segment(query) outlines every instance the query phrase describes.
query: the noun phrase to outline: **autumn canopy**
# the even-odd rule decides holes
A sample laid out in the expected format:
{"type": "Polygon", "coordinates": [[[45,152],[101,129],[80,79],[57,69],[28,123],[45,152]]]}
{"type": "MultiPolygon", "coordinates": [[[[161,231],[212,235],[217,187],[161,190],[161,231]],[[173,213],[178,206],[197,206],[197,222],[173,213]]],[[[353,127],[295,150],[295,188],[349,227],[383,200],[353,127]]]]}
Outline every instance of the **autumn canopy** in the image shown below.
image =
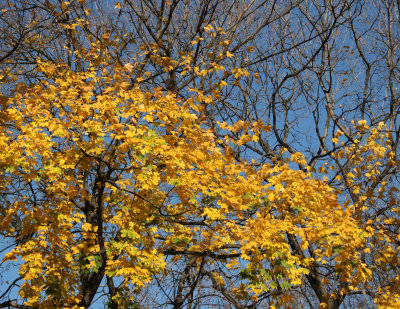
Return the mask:
{"type": "Polygon", "coordinates": [[[311,42],[307,36],[280,51],[293,64],[283,76],[276,66],[276,80],[268,81],[272,68],[263,68],[270,60],[259,54],[263,32],[278,19],[284,19],[308,7],[301,1],[289,7],[274,1],[205,1],[201,4],[194,1],[125,1],[109,3],[107,8],[94,1],[11,1],[1,7],[1,31],[8,29],[7,19],[23,22],[20,42],[14,37],[0,36],[6,47],[0,54],[0,197],[1,269],[0,308],[200,308],[205,305],[219,308],[400,308],[398,192],[397,188],[399,127],[396,120],[399,103],[392,103],[385,116],[368,117],[381,111],[368,105],[359,105],[357,117],[346,119],[345,108],[327,84],[328,73],[316,73],[315,87],[321,87],[324,98],[320,106],[309,103],[310,116],[301,125],[290,112],[300,110],[290,103],[301,99],[311,103],[314,91],[305,84],[313,64],[330,59],[336,33],[344,22],[353,30],[352,47],[366,62],[355,24],[359,6],[350,3],[327,7],[319,13],[324,22],[314,16],[321,7],[310,9],[309,21],[318,33],[320,21],[329,24],[319,35],[308,33],[318,48],[300,61],[295,51],[311,42]],[[303,142],[293,138],[292,132],[309,131],[312,120],[318,139],[303,135],[303,142]],[[262,28],[247,26],[249,16],[262,28]],[[297,82],[302,86],[295,90],[286,85],[297,82]],[[259,20],[265,12],[271,12],[267,20],[259,20]],[[112,10],[118,17],[107,16],[112,10]]]}

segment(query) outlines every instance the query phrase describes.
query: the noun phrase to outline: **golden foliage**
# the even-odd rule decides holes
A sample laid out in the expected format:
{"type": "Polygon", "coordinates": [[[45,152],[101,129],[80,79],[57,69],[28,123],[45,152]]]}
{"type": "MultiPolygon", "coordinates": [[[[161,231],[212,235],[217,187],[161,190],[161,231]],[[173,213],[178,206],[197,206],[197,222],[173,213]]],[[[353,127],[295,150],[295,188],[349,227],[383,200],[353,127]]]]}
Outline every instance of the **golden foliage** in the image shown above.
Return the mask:
{"type": "MultiPolygon", "coordinates": [[[[241,269],[241,275],[245,282],[232,291],[238,299],[254,297],[265,291],[281,290],[274,305],[279,307],[292,301],[291,294],[283,292],[301,283],[317,264],[334,264],[334,273],[343,286],[343,292],[360,289],[370,281],[375,267],[387,267],[398,262],[398,239],[391,239],[384,225],[400,223],[395,218],[363,223],[361,219],[369,204],[389,193],[394,194],[395,188],[364,186],[365,180],[374,183],[381,181],[379,160],[391,160],[389,136],[382,133],[385,126],[370,129],[364,121],[355,125],[360,139],[366,135],[365,143],[356,143],[333,154],[339,160],[345,157],[354,163],[343,183],[359,198],[355,202],[337,200],[345,188],[331,186],[308,172],[292,169],[293,163],[305,165],[304,155],[295,153],[287,161],[264,165],[235,161],[229,148],[257,140],[259,132],[269,130],[268,124],[238,122],[231,125],[219,123],[221,129],[240,134],[238,140],[217,141],[212,130],[206,128],[201,119],[202,108],[200,103],[211,103],[218,90],[210,96],[192,88],[192,97],[184,99],[161,89],[141,90],[139,78],[133,81],[130,77],[139,67],[138,62],[121,66],[111,62],[106,53],[99,58],[99,48],[94,46],[84,55],[90,66],[83,72],[75,72],[65,65],[38,61],[38,72],[45,76],[41,82],[18,90],[11,98],[2,97],[0,148],[1,186],[5,191],[15,180],[22,184],[22,190],[5,209],[0,222],[0,230],[8,236],[15,235],[14,218],[19,216],[23,223],[18,238],[34,234],[28,241],[21,241],[2,261],[22,260],[19,274],[25,279],[19,293],[26,305],[39,305],[43,308],[79,307],[82,296],[82,279],[94,273],[124,279],[123,287],[141,288],[165,269],[165,253],[176,253],[177,258],[187,252],[213,257],[225,255],[224,264],[229,269],[241,269]],[[375,263],[371,266],[366,264],[362,251],[370,251],[375,263]]],[[[382,289],[377,304],[386,308],[398,306],[398,276],[382,289]]],[[[224,71],[223,67],[192,67],[189,55],[183,55],[180,64],[202,76],[212,71],[224,71]]],[[[169,71],[178,64],[168,59],[156,59],[169,71]]],[[[248,73],[240,68],[231,72],[237,78],[248,73]]],[[[213,279],[220,285],[224,284],[223,278],[215,274],[213,279]]],[[[207,24],[205,31],[211,33],[215,29],[207,24]]],[[[340,131],[333,141],[339,143],[340,131]]]]}

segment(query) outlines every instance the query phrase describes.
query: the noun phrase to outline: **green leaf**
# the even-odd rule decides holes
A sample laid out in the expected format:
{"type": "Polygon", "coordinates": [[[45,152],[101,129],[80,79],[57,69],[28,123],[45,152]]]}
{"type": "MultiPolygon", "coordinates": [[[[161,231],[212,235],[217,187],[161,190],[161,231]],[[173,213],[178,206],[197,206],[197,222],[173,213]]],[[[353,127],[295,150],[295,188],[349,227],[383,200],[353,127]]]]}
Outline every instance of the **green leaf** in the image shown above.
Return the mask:
{"type": "Polygon", "coordinates": [[[177,245],[182,246],[187,245],[190,241],[190,239],[188,238],[174,238],[173,241],[174,244],[177,245]]]}
{"type": "Polygon", "coordinates": [[[177,179],[171,179],[169,182],[170,185],[175,186],[179,184],[179,180],[177,179]]]}
{"type": "Polygon", "coordinates": [[[288,260],[281,260],[281,264],[285,267],[288,268],[290,268],[294,266],[290,264],[286,261],[288,260]]]}
{"type": "Polygon", "coordinates": [[[139,160],[144,160],[145,158],[145,156],[143,154],[137,153],[136,156],[139,160]]]}
{"type": "Polygon", "coordinates": [[[358,263],[354,261],[350,261],[350,265],[353,267],[357,266],[358,264],[358,263]]]}
{"type": "Polygon", "coordinates": [[[262,283],[261,285],[262,289],[266,292],[270,290],[270,288],[266,283],[262,283]]]}
{"type": "Polygon", "coordinates": [[[267,281],[271,280],[272,278],[271,274],[269,273],[270,272],[264,269],[261,269],[260,272],[261,275],[264,280],[267,281]]]}
{"type": "Polygon", "coordinates": [[[303,211],[303,208],[302,208],[298,206],[293,206],[293,209],[298,211],[299,212],[303,211]]]}
{"type": "Polygon", "coordinates": [[[13,166],[9,166],[6,170],[6,172],[14,172],[15,171],[15,167],[13,166]]]}
{"type": "Polygon", "coordinates": [[[333,252],[336,254],[338,254],[344,249],[340,246],[335,246],[334,248],[333,246],[333,252]]]}
{"type": "Polygon", "coordinates": [[[287,281],[284,281],[280,283],[281,288],[285,290],[287,290],[291,288],[291,284],[287,281]]]}
{"type": "Polygon", "coordinates": [[[245,193],[243,196],[243,198],[250,199],[254,197],[254,194],[252,193],[245,193]]]}

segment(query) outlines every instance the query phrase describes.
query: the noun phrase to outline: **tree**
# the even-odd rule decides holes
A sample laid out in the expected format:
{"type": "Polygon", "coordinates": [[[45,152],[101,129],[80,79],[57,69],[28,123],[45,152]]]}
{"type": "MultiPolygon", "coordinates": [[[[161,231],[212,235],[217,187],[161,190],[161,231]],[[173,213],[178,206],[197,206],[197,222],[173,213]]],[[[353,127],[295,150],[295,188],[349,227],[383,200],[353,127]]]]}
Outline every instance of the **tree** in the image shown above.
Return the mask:
{"type": "MultiPolygon", "coordinates": [[[[202,107],[192,99],[182,100],[159,89],[144,93],[138,86],[129,84],[127,73],[132,73],[133,65],[120,66],[109,61],[112,57],[99,58],[100,48],[95,48],[84,55],[90,65],[85,71],[77,73],[62,64],[38,63],[38,70],[46,77],[38,84],[17,92],[5,102],[2,138],[3,195],[7,197],[3,210],[2,230],[6,238],[16,239],[16,246],[3,258],[4,262],[22,259],[19,271],[23,281],[19,293],[26,306],[57,307],[90,306],[102,281],[106,279],[110,307],[129,306],[135,302],[134,296],[126,292],[139,289],[165,267],[164,255],[193,256],[189,263],[198,267],[200,273],[219,285],[224,281],[217,272],[211,270],[214,261],[229,262],[226,267],[235,269],[241,260],[248,261],[241,275],[250,284],[236,288],[242,298],[273,288],[289,289],[291,285],[300,283],[302,274],[308,274],[308,262],[291,253],[285,237],[297,237],[304,249],[309,243],[320,242],[321,253],[316,258],[331,256],[331,243],[351,243],[344,257],[334,256],[339,264],[358,260],[356,249],[362,238],[349,236],[360,232],[353,218],[342,211],[330,187],[304,172],[291,170],[287,164],[264,165],[258,169],[245,162],[237,163],[233,158],[228,141],[220,141],[226,148],[221,151],[211,130],[203,129],[197,115],[202,107]],[[20,220],[17,229],[15,220],[20,220]]],[[[236,143],[256,139],[264,124],[254,122],[236,143]]],[[[234,131],[245,128],[248,124],[238,122],[232,128],[221,122],[223,129],[234,131]]],[[[174,306],[184,305],[183,295],[177,295],[174,306]]],[[[343,276],[349,275],[349,271],[342,267],[343,276]]],[[[293,160],[304,160],[299,153],[293,160]]]]}
{"type": "MultiPolygon", "coordinates": [[[[105,1],[83,1],[61,2],[20,0],[2,4],[1,40],[5,43],[1,52],[3,156],[3,233],[18,249],[7,257],[27,254],[29,244],[39,251],[39,226],[31,209],[43,209],[37,213],[57,240],[60,220],[72,225],[69,238],[84,255],[75,257],[67,263],[78,263],[65,286],[49,275],[33,286],[42,292],[43,306],[78,302],[59,289],[73,286],[88,297],[78,301],[86,307],[104,283],[111,307],[128,300],[136,290],[136,305],[193,306],[207,302],[230,307],[284,306],[317,307],[324,303],[329,308],[366,306],[398,307],[398,196],[396,192],[398,164],[398,18],[395,1],[292,1],[123,1],[110,10],[105,1]],[[140,292],[118,277],[103,261],[119,259],[144,271],[136,282],[150,281],[140,292]],[[124,223],[109,221],[128,200],[148,220],[131,218],[124,223]],[[155,268],[123,257],[128,241],[145,254],[135,259],[154,261],[155,268]],[[67,198],[68,217],[55,220],[47,211],[67,198]],[[134,139],[146,151],[140,159],[132,148],[134,139]],[[119,245],[110,252],[104,251],[111,241],[119,245]],[[25,200],[27,213],[18,209],[25,200]],[[132,131],[139,124],[144,132],[132,131]],[[100,225],[109,230],[91,230],[100,225]],[[148,236],[145,243],[135,242],[148,236]],[[86,247],[92,240],[95,248],[86,247]],[[94,208],[104,211],[100,216],[94,208]]],[[[53,251],[58,260],[63,251],[59,248],[53,251]]],[[[9,306],[6,289],[4,306],[9,306]]]]}

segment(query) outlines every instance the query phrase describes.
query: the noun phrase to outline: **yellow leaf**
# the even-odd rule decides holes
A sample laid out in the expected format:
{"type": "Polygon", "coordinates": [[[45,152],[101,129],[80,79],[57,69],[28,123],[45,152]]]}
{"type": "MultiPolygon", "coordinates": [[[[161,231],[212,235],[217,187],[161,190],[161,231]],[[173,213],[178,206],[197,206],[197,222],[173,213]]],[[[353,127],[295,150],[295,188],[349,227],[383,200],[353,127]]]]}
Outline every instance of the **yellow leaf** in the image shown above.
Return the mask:
{"type": "Polygon", "coordinates": [[[250,53],[254,51],[254,46],[248,46],[247,49],[248,52],[250,53]]]}
{"type": "Polygon", "coordinates": [[[215,29],[212,27],[213,26],[209,24],[205,26],[204,29],[206,32],[209,32],[215,29]]]}

